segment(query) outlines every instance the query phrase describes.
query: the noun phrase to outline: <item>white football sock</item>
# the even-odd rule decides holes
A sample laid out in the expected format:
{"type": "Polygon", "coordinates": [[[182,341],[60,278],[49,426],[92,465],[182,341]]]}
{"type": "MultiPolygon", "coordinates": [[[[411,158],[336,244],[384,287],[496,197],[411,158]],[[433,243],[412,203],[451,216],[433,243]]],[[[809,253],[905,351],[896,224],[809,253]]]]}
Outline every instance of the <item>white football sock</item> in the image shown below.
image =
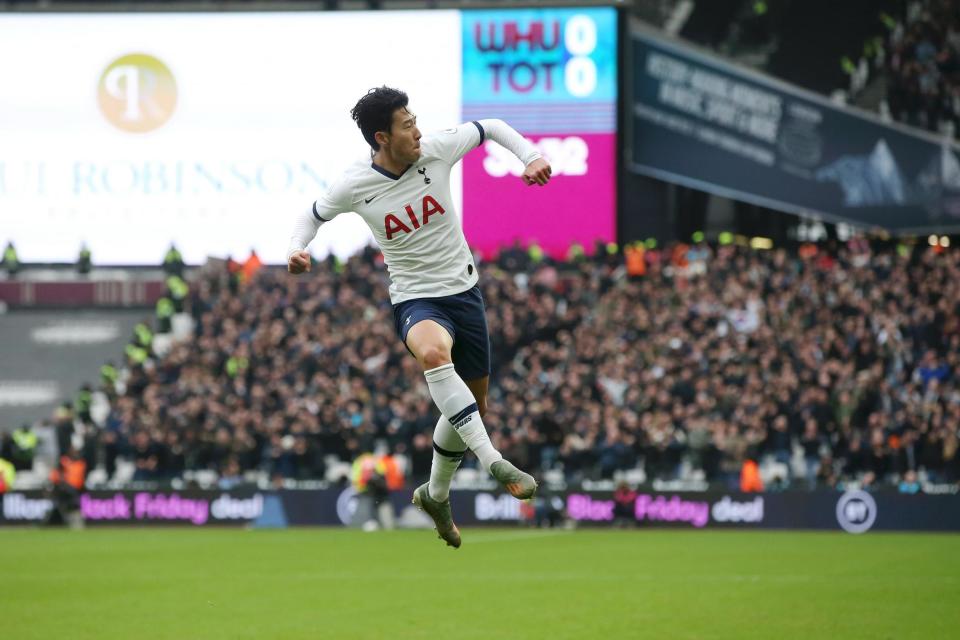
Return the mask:
{"type": "Polygon", "coordinates": [[[456,373],[452,363],[424,371],[430,393],[436,405],[451,424],[466,446],[471,449],[488,472],[492,464],[502,459],[502,455],[493,447],[479,414],[478,406],[468,386],[456,373]]]}
{"type": "Polygon", "coordinates": [[[433,445],[434,449],[428,489],[429,496],[433,499],[442,502],[448,499],[451,482],[454,475],[462,461],[466,446],[449,421],[442,414],[433,433],[433,445]]]}

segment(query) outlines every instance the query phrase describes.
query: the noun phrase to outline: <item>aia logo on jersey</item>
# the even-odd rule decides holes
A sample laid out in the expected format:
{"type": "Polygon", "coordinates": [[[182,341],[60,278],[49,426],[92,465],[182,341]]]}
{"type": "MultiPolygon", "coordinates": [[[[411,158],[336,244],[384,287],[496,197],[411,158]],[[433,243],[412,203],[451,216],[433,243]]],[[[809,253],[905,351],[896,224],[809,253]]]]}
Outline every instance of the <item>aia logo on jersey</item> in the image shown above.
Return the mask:
{"type": "Polygon", "coordinates": [[[409,226],[392,212],[385,215],[384,222],[386,239],[390,240],[399,233],[408,234],[428,224],[430,216],[437,214],[443,215],[446,211],[431,195],[425,195],[422,201],[422,211],[419,219],[411,204],[404,205],[404,211],[409,222],[409,226]]]}

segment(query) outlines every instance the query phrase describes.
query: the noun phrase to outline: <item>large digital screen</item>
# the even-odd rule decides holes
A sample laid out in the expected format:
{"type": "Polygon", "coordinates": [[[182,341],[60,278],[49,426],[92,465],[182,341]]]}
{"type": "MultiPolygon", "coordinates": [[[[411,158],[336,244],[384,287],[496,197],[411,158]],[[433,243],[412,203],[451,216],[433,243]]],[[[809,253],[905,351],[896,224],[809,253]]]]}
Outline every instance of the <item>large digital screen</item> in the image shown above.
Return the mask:
{"type": "MultiPolygon", "coordinates": [[[[85,242],[96,264],[158,264],[172,242],[190,263],[202,263],[208,256],[244,258],[254,249],[265,263],[283,263],[294,217],[318,197],[349,163],[370,153],[348,111],[369,88],[385,84],[406,90],[423,132],[441,130],[472,119],[502,118],[538,145],[554,167],[554,181],[546,189],[526,188],[518,177],[521,163],[492,141],[467,155],[452,175],[452,194],[462,213],[467,241],[487,253],[515,239],[535,240],[554,254],[564,252],[571,242],[613,238],[615,222],[616,11],[592,9],[465,11],[90,14],[0,14],[0,60],[17,62],[0,64],[0,244],[13,239],[23,262],[72,262],[85,242]]],[[[373,240],[359,216],[343,215],[324,227],[310,248],[319,258],[331,252],[345,257],[373,240]]]]}
{"type": "Polygon", "coordinates": [[[515,240],[538,243],[544,250],[556,256],[564,255],[574,240],[590,248],[596,240],[615,239],[617,55],[617,14],[610,8],[497,11],[464,11],[463,16],[463,120],[500,117],[534,142],[552,165],[554,180],[545,188],[527,186],[516,178],[524,170],[519,161],[497,144],[486,142],[482,150],[464,157],[464,229],[470,244],[488,254],[515,240]]]}

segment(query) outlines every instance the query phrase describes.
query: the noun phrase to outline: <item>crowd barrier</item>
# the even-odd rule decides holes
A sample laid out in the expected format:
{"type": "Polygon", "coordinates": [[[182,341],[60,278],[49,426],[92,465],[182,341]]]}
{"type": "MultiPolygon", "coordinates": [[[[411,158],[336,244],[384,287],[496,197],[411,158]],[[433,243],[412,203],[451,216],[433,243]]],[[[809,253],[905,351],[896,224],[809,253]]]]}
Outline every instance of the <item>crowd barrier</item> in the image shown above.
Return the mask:
{"type": "MultiPolygon", "coordinates": [[[[710,492],[640,492],[618,510],[610,492],[576,491],[545,493],[532,502],[520,502],[506,494],[481,491],[456,491],[451,494],[452,506],[458,524],[467,526],[533,523],[549,515],[590,526],[626,525],[639,527],[842,530],[855,534],[870,531],[960,531],[960,495],[912,495],[854,490],[845,492],[793,492],[758,494],[710,492]]],[[[290,526],[345,526],[357,523],[357,495],[351,488],[338,489],[261,491],[253,489],[227,491],[205,490],[163,491],[90,491],[78,497],[79,512],[86,526],[162,525],[283,527],[290,526]]],[[[55,503],[51,496],[39,490],[3,494],[0,525],[37,525],[47,522],[55,503]]],[[[401,526],[420,526],[428,524],[410,505],[410,491],[397,491],[390,497],[401,526]]]]}

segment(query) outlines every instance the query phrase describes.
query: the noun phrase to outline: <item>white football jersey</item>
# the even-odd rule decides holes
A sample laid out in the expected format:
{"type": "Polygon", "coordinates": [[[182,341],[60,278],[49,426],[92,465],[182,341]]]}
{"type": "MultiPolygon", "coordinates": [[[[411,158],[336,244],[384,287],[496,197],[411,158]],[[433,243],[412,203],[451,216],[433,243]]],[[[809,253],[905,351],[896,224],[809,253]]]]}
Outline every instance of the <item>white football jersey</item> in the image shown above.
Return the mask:
{"type": "Polygon", "coordinates": [[[460,293],[473,287],[478,282],[478,274],[450,193],[450,174],[452,166],[484,140],[484,131],[481,123],[471,122],[437,133],[425,135],[420,139],[421,157],[401,175],[395,175],[369,160],[354,162],[313,206],[314,217],[325,222],[344,212],[357,212],[370,228],[382,252],[391,278],[390,297],[393,304],[416,298],[440,297],[460,293]]]}

